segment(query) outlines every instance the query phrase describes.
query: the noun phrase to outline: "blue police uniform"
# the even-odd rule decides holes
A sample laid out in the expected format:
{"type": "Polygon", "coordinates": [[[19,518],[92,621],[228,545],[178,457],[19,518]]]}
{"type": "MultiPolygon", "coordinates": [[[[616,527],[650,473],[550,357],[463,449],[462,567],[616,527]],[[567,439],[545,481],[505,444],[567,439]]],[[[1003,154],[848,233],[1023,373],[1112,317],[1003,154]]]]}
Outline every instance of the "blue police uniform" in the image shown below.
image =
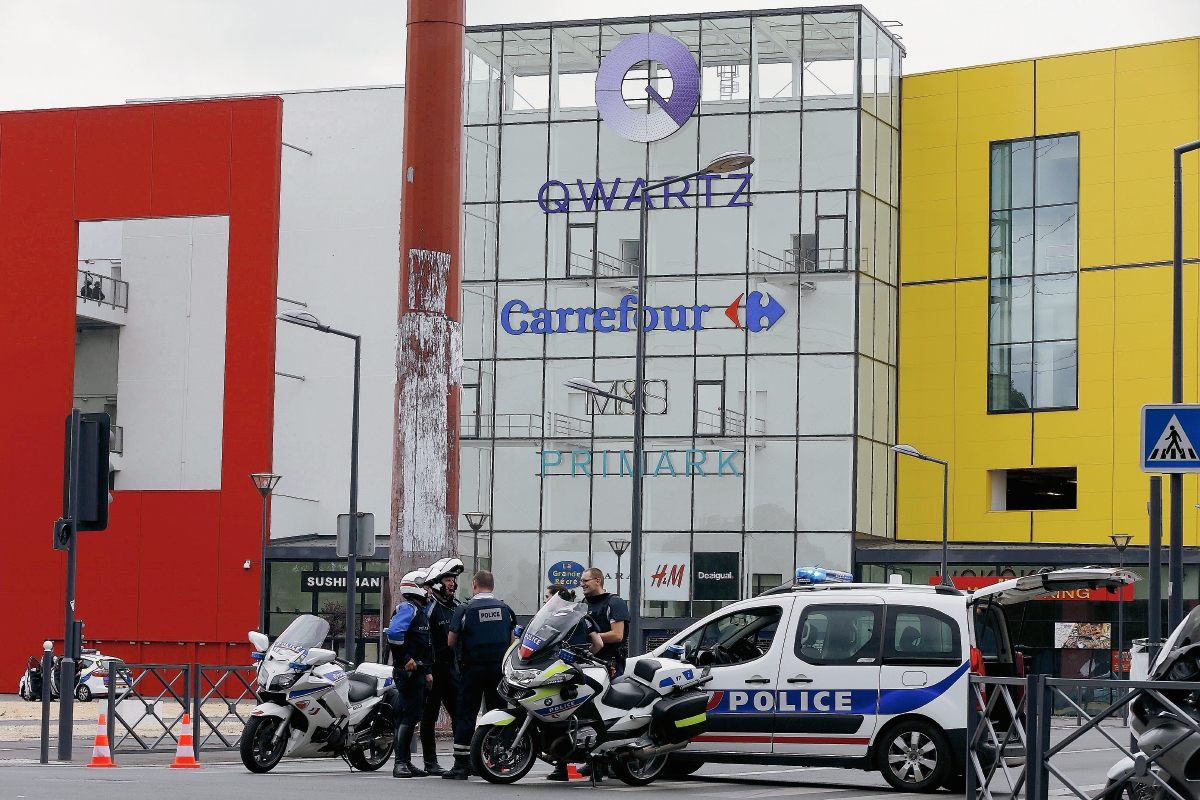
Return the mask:
{"type": "Polygon", "coordinates": [[[406,764],[411,775],[425,775],[411,764],[410,751],[413,730],[420,718],[424,707],[426,676],[430,674],[434,656],[431,643],[428,618],[424,607],[407,597],[398,607],[387,630],[387,636],[397,688],[394,719],[396,727],[395,738],[395,763],[393,775],[406,778],[402,766],[406,764]],[[403,668],[411,659],[417,667],[411,671],[403,668]]]}
{"type": "Polygon", "coordinates": [[[480,592],[467,605],[460,605],[454,612],[449,631],[456,635],[456,647],[460,669],[460,688],[454,737],[455,767],[443,777],[462,778],[467,774],[471,743],[481,702],[490,710],[504,705],[496,691],[502,677],[502,660],[510,644],[517,619],[511,608],[488,592],[480,592]]]}
{"type": "Polygon", "coordinates": [[[425,769],[434,775],[441,772],[437,762],[435,733],[440,707],[444,706],[451,721],[451,730],[453,730],[457,719],[456,711],[460,684],[454,649],[448,645],[448,635],[454,612],[462,603],[452,596],[446,601],[432,592],[433,598],[427,607],[434,658],[432,666],[433,685],[426,697],[420,728],[420,732],[425,769]]]}
{"type": "Polygon", "coordinates": [[[585,595],[584,600],[588,606],[588,614],[596,625],[598,632],[605,633],[612,631],[613,623],[620,622],[624,623],[623,639],[620,643],[606,642],[597,656],[610,662],[613,677],[623,675],[627,658],[630,629],[630,613],[627,603],[620,597],[611,593],[603,593],[598,595],[585,595]]]}

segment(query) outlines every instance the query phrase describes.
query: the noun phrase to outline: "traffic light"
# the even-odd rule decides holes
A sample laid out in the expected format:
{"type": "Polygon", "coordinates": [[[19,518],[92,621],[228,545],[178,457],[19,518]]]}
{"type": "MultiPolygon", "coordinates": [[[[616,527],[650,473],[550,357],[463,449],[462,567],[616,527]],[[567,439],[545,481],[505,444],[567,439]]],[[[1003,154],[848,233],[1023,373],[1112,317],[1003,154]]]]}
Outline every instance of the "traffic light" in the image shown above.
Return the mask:
{"type": "MultiPolygon", "coordinates": [[[[70,494],[73,471],[78,471],[78,494],[75,511],[76,531],[98,531],[106,529],[108,521],[108,506],[111,500],[110,424],[110,419],[107,413],[85,413],[79,415],[77,462],[72,461],[72,415],[68,415],[66,423],[63,505],[63,519],[71,519],[70,494]]],[[[59,530],[65,528],[60,537],[69,541],[69,524],[56,525],[56,547],[60,539],[59,530]]]]}

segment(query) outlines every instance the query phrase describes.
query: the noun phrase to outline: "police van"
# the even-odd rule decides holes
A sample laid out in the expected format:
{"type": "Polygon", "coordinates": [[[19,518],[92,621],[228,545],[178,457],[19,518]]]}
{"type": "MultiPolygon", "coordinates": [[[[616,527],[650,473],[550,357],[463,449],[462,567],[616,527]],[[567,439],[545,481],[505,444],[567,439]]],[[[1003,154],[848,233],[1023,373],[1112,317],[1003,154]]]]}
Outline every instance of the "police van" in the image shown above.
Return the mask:
{"type": "Polygon", "coordinates": [[[684,777],[708,762],[848,767],[880,771],[891,786],[903,791],[924,792],[961,783],[965,767],[968,672],[1004,677],[1024,675],[1023,659],[1013,651],[1005,615],[1017,604],[1073,589],[1116,590],[1140,578],[1130,571],[1090,567],[1032,574],[964,593],[950,587],[822,582],[819,573],[722,608],[678,634],[645,657],[680,659],[711,668],[707,731],[670,759],[670,775],[684,777]]]}

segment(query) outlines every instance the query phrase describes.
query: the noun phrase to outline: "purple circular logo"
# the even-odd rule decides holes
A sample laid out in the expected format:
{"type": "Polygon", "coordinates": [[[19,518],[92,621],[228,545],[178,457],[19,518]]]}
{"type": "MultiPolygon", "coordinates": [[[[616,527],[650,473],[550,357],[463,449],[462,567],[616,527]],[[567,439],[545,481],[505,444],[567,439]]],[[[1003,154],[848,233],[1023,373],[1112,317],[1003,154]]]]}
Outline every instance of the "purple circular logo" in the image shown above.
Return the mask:
{"type": "Polygon", "coordinates": [[[599,69],[596,80],[596,103],[601,116],[609,127],[621,137],[638,142],[652,142],[671,135],[684,125],[695,109],[699,99],[700,77],[696,62],[688,48],[676,39],[660,33],[645,33],[632,36],[622,41],[608,53],[599,69]],[[626,74],[634,65],[646,61],[656,61],[668,69],[672,79],[671,97],[664,100],[648,81],[646,86],[649,108],[647,112],[630,108],[623,97],[622,86],[626,74]]]}

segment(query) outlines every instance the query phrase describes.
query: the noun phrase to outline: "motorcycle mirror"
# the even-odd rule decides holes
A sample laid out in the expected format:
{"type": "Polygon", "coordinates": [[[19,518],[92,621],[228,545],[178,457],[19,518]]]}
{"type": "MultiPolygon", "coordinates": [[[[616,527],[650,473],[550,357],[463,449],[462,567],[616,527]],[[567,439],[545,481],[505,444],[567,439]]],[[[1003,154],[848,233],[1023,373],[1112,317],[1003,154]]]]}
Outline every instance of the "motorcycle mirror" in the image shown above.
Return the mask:
{"type": "Polygon", "coordinates": [[[334,651],[320,648],[311,648],[309,652],[308,656],[305,660],[309,666],[316,666],[332,662],[338,657],[334,651]]]}
{"type": "Polygon", "coordinates": [[[248,634],[248,638],[250,642],[255,648],[255,650],[261,652],[267,650],[269,646],[269,639],[264,633],[257,631],[250,631],[248,634]]]}

